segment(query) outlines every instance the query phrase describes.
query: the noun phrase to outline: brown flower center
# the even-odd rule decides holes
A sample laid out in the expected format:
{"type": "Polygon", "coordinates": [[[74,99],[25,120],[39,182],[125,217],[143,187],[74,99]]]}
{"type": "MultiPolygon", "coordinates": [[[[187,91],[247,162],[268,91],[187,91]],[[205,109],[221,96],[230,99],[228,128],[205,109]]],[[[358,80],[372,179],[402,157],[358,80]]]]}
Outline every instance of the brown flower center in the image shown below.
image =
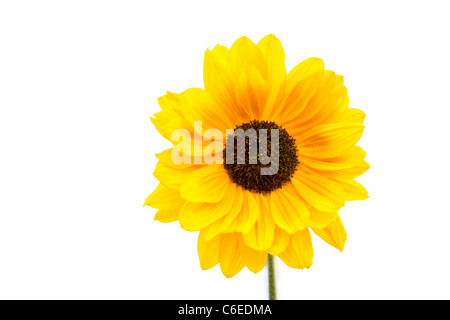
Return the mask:
{"type": "Polygon", "coordinates": [[[290,181],[299,163],[297,152],[297,148],[295,139],[289,135],[287,131],[274,122],[266,121],[253,120],[248,123],[244,123],[236,127],[233,135],[227,137],[226,145],[223,156],[224,162],[224,166],[229,176],[231,181],[247,190],[258,193],[268,193],[281,187],[286,183],[290,181]],[[276,137],[278,132],[278,140],[276,137]]]}

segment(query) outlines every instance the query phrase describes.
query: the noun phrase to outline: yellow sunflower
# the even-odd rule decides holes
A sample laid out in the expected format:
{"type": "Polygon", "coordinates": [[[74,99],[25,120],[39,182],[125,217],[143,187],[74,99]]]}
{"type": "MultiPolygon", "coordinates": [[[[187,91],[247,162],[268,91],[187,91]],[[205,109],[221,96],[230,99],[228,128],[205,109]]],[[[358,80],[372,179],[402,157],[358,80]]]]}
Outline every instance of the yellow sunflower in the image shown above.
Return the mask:
{"type": "MultiPolygon", "coordinates": [[[[349,101],[342,77],[324,68],[324,62],[318,58],[310,58],[302,62],[287,73],[285,67],[285,55],[280,40],[269,34],[256,44],[246,37],[239,38],[230,48],[219,45],[205,52],[203,73],[205,89],[191,88],[179,94],[169,92],[158,99],[161,109],[151,120],[161,135],[173,143],[175,147],[157,154],[158,161],[154,174],[160,183],[144,204],[158,209],[154,219],[163,222],[178,221],[184,230],[199,231],[198,250],[201,269],[207,270],[218,264],[226,277],[232,277],[245,267],[256,273],[263,269],[268,254],[277,256],[291,268],[309,268],[312,264],[313,252],[310,229],[329,244],[342,251],[346,238],[346,232],[337,211],[349,200],[361,200],[368,197],[366,189],[354,180],[369,168],[363,149],[355,145],[362,135],[365,115],[360,109],[348,108],[349,101]],[[265,166],[258,157],[257,163],[230,163],[223,161],[228,145],[229,129],[279,130],[278,147],[279,163],[278,171],[271,175],[261,175],[260,170],[265,166]],[[173,139],[173,132],[181,128],[193,138],[173,139]],[[206,160],[205,153],[223,159],[212,163],[206,160]],[[174,161],[172,156],[182,152],[184,161],[174,161]]],[[[231,148],[235,160],[240,150],[231,148]]],[[[248,146],[243,153],[249,154],[248,146]]]]}

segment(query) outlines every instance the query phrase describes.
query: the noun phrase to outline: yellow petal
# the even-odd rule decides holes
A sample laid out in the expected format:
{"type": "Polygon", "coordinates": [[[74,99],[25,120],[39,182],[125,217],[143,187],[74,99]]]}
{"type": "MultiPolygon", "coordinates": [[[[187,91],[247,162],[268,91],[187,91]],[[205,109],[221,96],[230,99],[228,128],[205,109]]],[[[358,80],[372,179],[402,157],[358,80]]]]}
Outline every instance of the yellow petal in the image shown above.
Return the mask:
{"type": "Polygon", "coordinates": [[[311,114],[311,111],[320,111],[320,109],[310,103],[310,102],[318,92],[331,93],[330,87],[324,90],[320,90],[321,86],[328,82],[326,78],[326,71],[324,71],[324,64],[322,60],[317,58],[311,58],[302,62],[289,72],[287,78],[287,82],[284,99],[278,109],[280,113],[278,117],[281,124],[290,132],[296,129],[302,129],[308,119],[308,114],[311,114]]]}
{"type": "Polygon", "coordinates": [[[182,113],[181,108],[176,102],[175,96],[169,92],[167,94],[159,98],[158,102],[161,107],[162,111],[158,112],[154,114],[154,118],[150,118],[152,122],[155,126],[160,134],[171,142],[171,137],[173,130],[182,128],[187,130],[191,132],[193,129],[193,123],[189,123],[182,113]]]}
{"type": "Polygon", "coordinates": [[[240,248],[239,233],[230,233],[222,235],[220,244],[219,253],[219,259],[220,267],[222,272],[227,278],[231,278],[241,270],[245,265],[245,261],[240,248]]]}
{"type": "Polygon", "coordinates": [[[308,205],[308,208],[310,212],[310,227],[320,228],[324,228],[325,227],[335,219],[338,215],[338,214],[337,210],[328,212],[326,211],[322,211],[318,210],[313,207],[308,205]]]}
{"type": "Polygon", "coordinates": [[[157,220],[163,223],[168,223],[173,222],[178,220],[179,216],[180,208],[174,208],[176,209],[171,209],[167,210],[163,209],[158,210],[155,215],[154,220],[157,220]]]}
{"type": "Polygon", "coordinates": [[[267,74],[267,66],[263,56],[259,48],[250,40],[246,37],[240,37],[231,47],[228,55],[228,59],[230,66],[234,71],[237,76],[235,79],[236,83],[236,96],[238,104],[243,108],[251,119],[260,119],[259,113],[264,107],[267,94],[266,84],[267,74]]]}
{"type": "Polygon", "coordinates": [[[346,201],[363,200],[367,198],[368,198],[368,193],[364,186],[363,186],[359,183],[353,180],[349,180],[345,179],[347,180],[337,180],[342,186],[345,192],[346,192],[346,196],[345,197],[346,201]]]}
{"type": "MultiPolygon", "coordinates": [[[[248,223],[249,217],[248,215],[243,216],[241,214],[243,206],[244,198],[247,199],[247,197],[240,187],[232,186],[236,188],[236,194],[231,210],[223,217],[217,220],[208,226],[204,231],[204,236],[207,241],[222,233],[230,233],[240,231],[238,227],[238,222],[241,222],[243,220],[247,220],[244,222],[248,223]]],[[[251,218],[254,224],[256,219],[251,218]]],[[[248,202],[245,206],[248,207],[248,202]]]]}
{"type": "Polygon", "coordinates": [[[154,175],[157,179],[169,188],[179,190],[181,185],[191,173],[197,170],[202,167],[199,165],[195,165],[182,169],[176,169],[163,163],[162,161],[158,161],[155,168],[154,175]]]}
{"type": "Polygon", "coordinates": [[[236,199],[232,209],[227,215],[210,225],[207,230],[205,236],[208,240],[220,233],[231,233],[235,232],[248,233],[255,224],[260,214],[260,204],[259,199],[260,195],[247,191],[243,191],[242,187],[237,187],[236,199]]]}
{"type": "Polygon", "coordinates": [[[369,169],[370,167],[369,162],[368,164],[366,161],[362,161],[356,165],[352,167],[334,171],[329,171],[323,172],[317,171],[315,172],[319,174],[323,174],[327,177],[340,180],[353,179],[361,175],[369,169]]]}
{"type": "Polygon", "coordinates": [[[347,90],[344,86],[343,77],[329,70],[314,73],[299,82],[299,84],[287,95],[282,108],[283,112],[280,116],[283,127],[290,132],[291,135],[301,140],[307,131],[321,124],[327,124],[340,122],[348,107],[348,95],[347,90]]]}
{"type": "Polygon", "coordinates": [[[219,130],[225,133],[225,130],[229,128],[234,128],[235,122],[233,119],[234,115],[221,108],[215,101],[207,91],[199,88],[190,88],[179,94],[171,94],[170,97],[179,106],[181,111],[188,122],[194,124],[195,121],[202,121],[202,126],[203,130],[214,128],[219,130]]]}
{"type": "Polygon", "coordinates": [[[187,202],[181,207],[179,219],[182,228],[188,231],[197,231],[201,230],[230,212],[236,196],[236,189],[235,184],[231,183],[228,188],[226,193],[223,198],[223,201],[216,203],[201,203],[187,202]]]}
{"type": "Polygon", "coordinates": [[[171,134],[167,133],[166,130],[164,123],[162,121],[155,118],[150,117],[150,119],[152,123],[160,134],[165,138],[170,141],[171,139],[171,134]]]}
{"type": "Polygon", "coordinates": [[[251,120],[245,107],[240,106],[237,100],[235,91],[237,87],[236,84],[236,80],[239,76],[232,68],[230,63],[228,60],[228,49],[222,46],[216,45],[212,51],[206,49],[204,60],[203,74],[205,90],[209,93],[216,103],[220,106],[221,110],[228,110],[225,112],[233,114],[237,120],[236,125],[251,120]]]}
{"type": "Polygon", "coordinates": [[[337,123],[339,120],[346,111],[348,105],[341,102],[349,100],[348,99],[347,89],[343,85],[342,77],[335,74],[328,70],[324,72],[324,78],[327,77],[331,78],[327,84],[323,84],[309,101],[305,110],[300,116],[302,120],[300,124],[297,120],[298,129],[295,134],[299,135],[318,125],[322,124],[337,123]]]}
{"type": "Polygon", "coordinates": [[[330,158],[326,159],[319,159],[311,158],[300,155],[300,163],[316,170],[324,171],[337,170],[347,169],[360,164],[364,160],[366,153],[361,147],[353,146],[343,154],[337,157],[330,158]]]}
{"type": "Polygon", "coordinates": [[[292,92],[296,86],[297,86],[306,78],[318,72],[324,71],[324,64],[323,60],[319,58],[313,57],[314,58],[309,58],[296,65],[289,73],[287,77],[287,89],[286,87],[287,92],[292,92]]]}
{"type": "Polygon", "coordinates": [[[291,179],[293,185],[300,196],[312,206],[317,209],[323,211],[335,211],[342,207],[345,203],[345,192],[339,183],[333,180],[318,176],[309,175],[299,170],[298,170],[291,179]]]}
{"type": "Polygon", "coordinates": [[[333,221],[325,228],[321,229],[313,228],[312,229],[316,234],[326,242],[341,251],[344,249],[345,242],[347,238],[346,232],[342,222],[338,215],[337,218],[333,221]]]}
{"type": "Polygon", "coordinates": [[[199,255],[200,263],[203,270],[209,269],[215,266],[220,261],[222,271],[227,277],[231,277],[238,273],[245,265],[251,271],[255,273],[259,272],[264,268],[267,257],[267,252],[254,250],[246,245],[243,240],[241,234],[237,233],[228,233],[223,235],[219,235],[208,241],[207,240],[204,235],[204,231],[201,231],[199,235],[197,246],[199,255]]]}
{"type": "Polygon", "coordinates": [[[244,260],[244,263],[247,268],[254,273],[261,271],[264,267],[266,263],[267,257],[267,251],[258,251],[251,248],[246,245],[241,236],[240,239],[240,248],[242,256],[244,260]]]}
{"type": "Polygon", "coordinates": [[[312,265],[313,251],[310,233],[308,229],[307,229],[296,232],[295,234],[291,235],[289,243],[284,252],[278,255],[279,258],[289,266],[293,268],[308,268],[312,265]]]}
{"type": "Polygon", "coordinates": [[[348,108],[344,114],[342,116],[340,120],[340,122],[353,123],[361,124],[362,125],[365,119],[366,114],[361,110],[354,108],[348,108]]]}
{"type": "Polygon", "coordinates": [[[188,168],[194,164],[194,160],[192,158],[190,164],[180,163],[182,164],[175,164],[172,159],[172,152],[174,148],[169,148],[160,153],[156,154],[156,156],[163,164],[172,168],[177,169],[179,170],[188,168]]]}
{"type": "Polygon", "coordinates": [[[272,192],[270,195],[270,205],[273,219],[277,226],[292,234],[307,227],[308,227],[309,216],[309,212],[302,199],[297,196],[295,196],[296,192],[293,188],[292,184],[286,184],[283,188],[272,192]]]}
{"type": "Polygon", "coordinates": [[[178,112],[173,109],[169,109],[158,112],[153,115],[154,118],[150,118],[151,122],[153,123],[160,134],[168,140],[171,141],[173,131],[177,129],[184,129],[189,132],[193,132],[193,123],[189,123],[180,112],[178,112]]]}
{"type": "Polygon", "coordinates": [[[177,95],[170,92],[168,90],[166,94],[158,98],[158,103],[163,111],[166,111],[171,110],[178,113],[182,115],[181,109],[182,111],[183,106],[178,103],[176,96],[177,95]]]}
{"type": "Polygon", "coordinates": [[[147,197],[145,201],[144,206],[148,205],[154,208],[168,210],[172,209],[179,208],[185,203],[185,200],[180,196],[180,192],[176,190],[168,188],[164,184],[160,183],[154,191],[147,197]]]}
{"type": "Polygon", "coordinates": [[[228,59],[227,58],[229,52],[229,49],[224,46],[220,45],[216,45],[211,52],[214,57],[220,62],[224,62],[228,59]]]}
{"type": "Polygon", "coordinates": [[[193,172],[186,177],[186,181],[181,185],[180,192],[182,197],[187,200],[193,202],[199,202],[216,203],[222,200],[231,182],[223,166],[215,164],[203,166],[203,167],[193,172]]]}
{"type": "Polygon", "coordinates": [[[219,252],[220,244],[222,236],[214,237],[216,238],[209,240],[211,241],[206,241],[204,237],[203,232],[201,231],[198,238],[197,247],[199,257],[200,265],[203,270],[207,270],[215,266],[219,261],[219,252]]]}
{"type": "Polygon", "coordinates": [[[255,68],[255,71],[259,72],[263,78],[267,78],[267,65],[261,52],[257,45],[256,45],[248,38],[244,36],[240,38],[235,41],[230,49],[228,56],[228,60],[233,68],[236,70],[238,74],[242,72],[248,72],[249,68],[255,68]]]}
{"type": "Polygon", "coordinates": [[[319,125],[307,132],[302,140],[298,143],[299,153],[307,157],[314,158],[332,158],[341,155],[355,145],[362,135],[364,127],[356,124],[331,124],[319,125]]]}
{"type": "Polygon", "coordinates": [[[249,119],[260,119],[262,112],[266,103],[267,95],[267,83],[265,79],[261,76],[260,72],[253,67],[249,66],[249,70],[239,73],[239,75],[236,79],[236,98],[239,105],[246,109],[246,113],[249,119]]]}
{"type": "Polygon", "coordinates": [[[266,118],[274,114],[275,108],[279,107],[280,100],[283,95],[284,89],[286,85],[286,77],[287,79],[285,64],[285,54],[282,46],[280,40],[271,34],[261,39],[257,45],[261,52],[266,62],[268,72],[267,73],[268,94],[265,108],[263,112],[263,118],[266,118]]]}
{"type": "Polygon", "coordinates": [[[255,224],[259,216],[260,212],[260,203],[259,199],[261,196],[248,191],[243,192],[244,198],[242,208],[238,216],[234,218],[230,224],[227,229],[228,232],[237,232],[248,233],[255,224]]]}
{"type": "Polygon", "coordinates": [[[273,245],[274,237],[275,225],[271,216],[269,199],[267,201],[265,197],[260,197],[260,213],[259,217],[254,226],[249,232],[243,235],[243,239],[246,245],[256,250],[261,251],[267,251],[273,245]]]}
{"type": "Polygon", "coordinates": [[[275,227],[274,236],[274,240],[269,252],[272,255],[277,255],[285,250],[288,244],[290,239],[290,235],[285,231],[279,227],[275,227]]]}

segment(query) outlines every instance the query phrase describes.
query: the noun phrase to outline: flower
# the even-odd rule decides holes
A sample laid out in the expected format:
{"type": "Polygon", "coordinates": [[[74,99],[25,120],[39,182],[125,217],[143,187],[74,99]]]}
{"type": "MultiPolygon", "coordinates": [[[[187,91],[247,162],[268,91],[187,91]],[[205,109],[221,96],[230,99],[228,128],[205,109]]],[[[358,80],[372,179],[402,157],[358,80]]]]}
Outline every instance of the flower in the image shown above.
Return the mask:
{"type": "Polygon", "coordinates": [[[157,154],[158,161],[154,175],[161,183],[147,198],[144,204],[158,209],[154,219],[163,222],[178,221],[183,229],[190,231],[200,231],[197,244],[201,268],[207,270],[218,264],[226,277],[232,277],[245,266],[254,273],[259,272],[264,267],[268,254],[277,256],[291,268],[309,268],[312,264],[313,252],[310,229],[329,244],[342,251],[346,238],[346,232],[337,211],[349,200],[361,200],[367,198],[367,190],[354,180],[369,168],[363,149],[355,145],[362,135],[365,115],[361,110],[348,107],[349,101],[342,77],[324,68],[324,62],[318,58],[306,59],[287,73],[284,65],[285,54],[280,42],[274,35],[268,35],[255,44],[245,36],[239,39],[229,48],[219,45],[205,52],[203,73],[205,89],[191,88],[180,94],[168,93],[158,99],[161,110],[150,119],[161,135],[173,143],[174,147],[157,154]],[[256,163],[250,162],[250,136],[245,143],[245,149],[240,150],[234,143],[239,135],[231,136],[227,128],[246,133],[250,128],[256,131],[258,141],[262,141],[264,128],[269,140],[278,133],[277,149],[270,154],[278,156],[278,165],[271,174],[262,175],[262,170],[269,165],[262,163],[262,153],[259,149],[256,163]],[[173,135],[181,128],[184,135],[173,135]],[[243,156],[245,163],[236,161],[243,156]],[[227,155],[235,161],[229,163],[227,155]]]}

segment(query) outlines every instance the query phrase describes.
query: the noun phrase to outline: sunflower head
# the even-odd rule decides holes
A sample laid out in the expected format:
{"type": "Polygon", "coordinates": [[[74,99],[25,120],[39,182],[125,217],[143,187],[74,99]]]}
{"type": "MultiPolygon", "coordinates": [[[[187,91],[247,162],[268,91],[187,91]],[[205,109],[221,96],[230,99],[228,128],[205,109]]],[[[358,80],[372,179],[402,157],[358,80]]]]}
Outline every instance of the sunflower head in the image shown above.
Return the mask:
{"type": "Polygon", "coordinates": [[[158,209],[154,219],[163,222],[179,221],[182,228],[189,231],[199,231],[198,250],[201,268],[210,269],[218,263],[225,277],[232,277],[244,267],[256,273],[264,267],[268,254],[275,255],[294,269],[311,267],[313,254],[310,230],[332,246],[342,251],[347,235],[337,211],[349,200],[361,200],[367,198],[367,190],[354,179],[369,169],[364,150],[355,145],[363,133],[364,114],[361,110],[349,107],[349,101],[342,77],[329,70],[325,70],[323,60],[316,58],[310,58],[300,63],[287,74],[284,62],[284,52],[280,42],[274,35],[268,35],[255,44],[245,36],[239,39],[229,48],[218,45],[205,53],[203,73],[205,89],[191,88],[179,94],[169,92],[158,99],[161,109],[151,120],[161,135],[173,143],[173,147],[160,153],[154,174],[160,183],[144,204],[158,209]]]}

